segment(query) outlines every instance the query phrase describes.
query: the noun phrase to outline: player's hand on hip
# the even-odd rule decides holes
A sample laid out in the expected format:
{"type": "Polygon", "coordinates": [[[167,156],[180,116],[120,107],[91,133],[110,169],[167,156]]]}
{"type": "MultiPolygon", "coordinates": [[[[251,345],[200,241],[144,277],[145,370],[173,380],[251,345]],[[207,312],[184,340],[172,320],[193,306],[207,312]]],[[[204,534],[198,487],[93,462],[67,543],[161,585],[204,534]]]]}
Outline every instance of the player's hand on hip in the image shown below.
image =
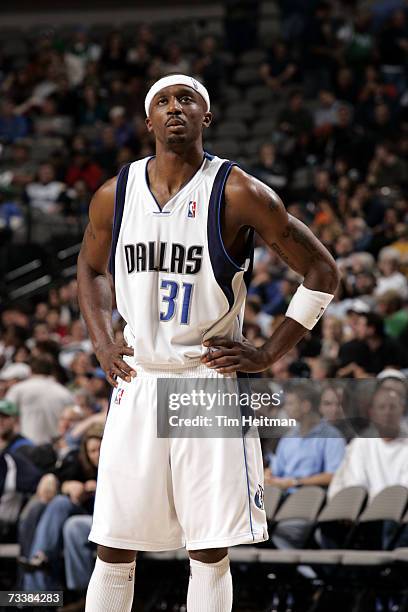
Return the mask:
{"type": "Polygon", "coordinates": [[[117,387],[118,385],[117,379],[119,378],[127,382],[131,382],[132,378],[136,376],[136,371],[132,368],[124,361],[123,356],[133,356],[135,350],[120,341],[118,342],[112,342],[96,349],[96,355],[102,368],[106,375],[107,380],[113,387],[117,387]]]}
{"type": "Polygon", "coordinates": [[[215,337],[203,343],[208,350],[201,358],[201,362],[209,368],[214,369],[220,373],[230,373],[238,371],[247,372],[259,372],[265,370],[269,365],[266,353],[260,348],[255,347],[246,341],[245,343],[233,341],[225,337],[215,337]]]}

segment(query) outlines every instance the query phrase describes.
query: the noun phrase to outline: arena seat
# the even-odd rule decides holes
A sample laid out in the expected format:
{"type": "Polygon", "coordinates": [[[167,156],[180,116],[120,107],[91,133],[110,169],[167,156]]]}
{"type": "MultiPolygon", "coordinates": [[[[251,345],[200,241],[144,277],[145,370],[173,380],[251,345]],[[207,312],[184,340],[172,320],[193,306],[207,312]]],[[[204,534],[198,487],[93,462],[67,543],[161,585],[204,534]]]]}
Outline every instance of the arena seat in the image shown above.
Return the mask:
{"type": "Polygon", "coordinates": [[[315,486],[306,486],[300,488],[288,496],[276,514],[275,519],[276,522],[297,519],[314,522],[324,502],[325,496],[325,492],[321,487],[315,486]]]}
{"type": "Polygon", "coordinates": [[[380,549],[379,542],[373,541],[376,535],[381,537],[381,528],[384,522],[388,521],[392,522],[396,525],[400,524],[403,514],[407,507],[408,501],[408,489],[400,485],[395,485],[386,488],[379,492],[367,507],[359,519],[358,534],[356,535],[358,548],[363,549],[365,544],[370,544],[369,549],[380,549]],[[377,528],[377,534],[372,532],[377,528]]]}
{"type": "Polygon", "coordinates": [[[271,101],[273,96],[271,89],[265,85],[254,85],[246,89],[246,100],[252,103],[257,104],[263,104],[271,101]]]}
{"type": "Polygon", "coordinates": [[[271,123],[275,124],[281,111],[283,107],[281,103],[273,102],[268,102],[270,103],[263,104],[259,107],[258,112],[258,116],[259,120],[263,119],[267,119],[271,121],[271,123]]]}
{"type": "Polygon", "coordinates": [[[208,151],[216,151],[218,156],[227,158],[234,159],[240,154],[240,147],[237,141],[231,138],[225,138],[218,141],[214,141],[210,147],[208,147],[208,151]]]}
{"type": "Polygon", "coordinates": [[[245,124],[241,121],[228,121],[218,125],[216,135],[218,140],[225,138],[231,138],[240,139],[244,140],[248,135],[248,129],[245,124]]]}
{"type": "Polygon", "coordinates": [[[233,85],[224,85],[221,90],[221,94],[224,101],[228,103],[239,102],[242,100],[242,96],[240,88],[237,87],[233,85]]]}
{"type": "MultiPolygon", "coordinates": [[[[406,519],[408,523],[407,513],[403,518],[403,513],[406,508],[408,501],[408,489],[399,485],[394,485],[385,489],[378,494],[360,517],[359,522],[359,529],[363,528],[367,531],[372,524],[382,524],[386,521],[394,522],[396,526],[404,524],[406,519]]],[[[341,564],[346,566],[363,567],[377,565],[382,565],[392,563],[395,559],[394,551],[373,550],[356,550],[344,551],[341,557],[341,564]]],[[[392,540],[389,545],[391,546],[392,540]]]]}
{"type": "Polygon", "coordinates": [[[260,64],[266,60],[267,56],[266,52],[260,49],[255,49],[244,52],[241,56],[240,59],[241,64],[247,66],[251,66],[252,70],[256,69],[256,66],[260,64]]]}
{"type": "MultiPolygon", "coordinates": [[[[307,541],[314,528],[315,522],[321,508],[324,503],[325,493],[321,487],[313,486],[307,486],[299,489],[288,496],[275,514],[274,519],[274,524],[283,523],[290,524],[291,521],[303,521],[307,529],[305,535],[307,541]]],[[[295,549],[266,549],[261,549],[259,560],[264,563],[281,564],[296,564],[299,556],[299,550],[295,549]]]]}
{"type": "Polygon", "coordinates": [[[244,148],[246,155],[250,157],[250,158],[257,157],[260,147],[265,141],[264,138],[258,138],[256,139],[252,139],[244,143],[244,148]]]}
{"type": "Polygon", "coordinates": [[[230,120],[235,120],[244,121],[248,122],[253,120],[254,112],[254,108],[252,104],[247,101],[233,103],[226,108],[225,115],[230,120]]]}
{"type": "Polygon", "coordinates": [[[352,487],[340,491],[322,511],[317,520],[319,526],[325,523],[336,522],[344,521],[353,522],[355,526],[350,529],[344,541],[348,548],[329,550],[304,550],[299,553],[299,562],[307,564],[335,564],[340,563],[344,565],[365,565],[364,560],[366,560],[368,565],[379,564],[391,560],[392,553],[378,549],[368,550],[349,550],[351,546],[355,547],[367,542],[372,541],[370,527],[376,524],[386,521],[393,521],[397,525],[404,520],[402,516],[408,501],[408,489],[399,485],[395,485],[382,490],[359,516],[362,507],[366,497],[366,493],[362,487],[352,487]]]}
{"type": "Polygon", "coordinates": [[[241,66],[235,71],[234,78],[235,83],[241,86],[247,86],[259,83],[260,78],[257,71],[254,71],[253,66],[241,66]]]}
{"type": "Polygon", "coordinates": [[[264,503],[266,515],[268,523],[270,523],[273,521],[282,499],[282,490],[277,487],[266,484],[264,492],[264,503]]]}
{"type": "MultiPolygon", "coordinates": [[[[348,487],[338,492],[327,504],[321,511],[316,521],[316,528],[324,529],[325,528],[334,529],[337,534],[340,528],[343,532],[343,543],[346,548],[351,545],[353,536],[358,518],[362,511],[367,499],[367,492],[364,487],[356,486],[348,487]]],[[[308,549],[299,552],[298,562],[311,565],[328,564],[338,564],[344,551],[337,549],[333,550],[321,549],[313,550],[308,549]]]]}
{"type": "Polygon", "coordinates": [[[262,137],[265,139],[272,136],[274,125],[273,119],[267,118],[258,120],[252,127],[251,132],[252,136],[257,138],[262,137]]]}

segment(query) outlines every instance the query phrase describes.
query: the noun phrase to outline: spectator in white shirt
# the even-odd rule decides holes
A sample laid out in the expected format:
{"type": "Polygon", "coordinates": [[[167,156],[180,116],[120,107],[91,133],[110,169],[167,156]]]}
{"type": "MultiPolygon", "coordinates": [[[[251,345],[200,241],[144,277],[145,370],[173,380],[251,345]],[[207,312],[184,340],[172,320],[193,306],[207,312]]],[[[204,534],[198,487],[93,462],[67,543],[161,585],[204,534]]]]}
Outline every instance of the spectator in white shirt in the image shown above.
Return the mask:
{"type": "Polygon", "coordinates": [[[52,375],[54,364],[52,357],[48,355],[42,355],[31,360],[32,375],[26,380],[13,385],[8,391],[6,399],[16,404],[19,410],[20,416],[21,434],[30,439],[36,444],[50,443],[58,434],[58,420],[64,407],[74,403],[71,393],[62,385],[55,380],[52,375]]]}
{"type": "Polygon", "coordinates": [[[377,280],[377,286],[374,293],[378,298],[387,292],[392,290],[397,292],[401,298],[408,298],[408,283],[406,277],[399,271],[400,259],[400,252],[392,247],[385,247],[380,251],[378,259],[378,267],[381,274],[377,280]]]}
{"type": "Polygon", "coordinates": [[[351,441],[346,450],[346,454],[339,468],[334,475],[328,491],[328,496],[332,497],[339,491],[347,487],[358,485],[366,488],[371,499],[387,486],[398,485],[408,486],[408,437],[403,433],[402,422],[405,407],[402,395],[393,390],[382,386],[375,392],[369,414],[374,429],[372,433],[373,437],[356,438],[351,441]]]}
{"type": "Polygon", "coordinates": [[[60,212],[62,208],[60,201],[61,196],[66,189],[66,185],[59,181],[55,180],[55,170],[51,163],[44,163],[39,167],[37,180],[28,184],[24,194],[24,199],[32,209],[38,210],[46,214],[60,212]]]}

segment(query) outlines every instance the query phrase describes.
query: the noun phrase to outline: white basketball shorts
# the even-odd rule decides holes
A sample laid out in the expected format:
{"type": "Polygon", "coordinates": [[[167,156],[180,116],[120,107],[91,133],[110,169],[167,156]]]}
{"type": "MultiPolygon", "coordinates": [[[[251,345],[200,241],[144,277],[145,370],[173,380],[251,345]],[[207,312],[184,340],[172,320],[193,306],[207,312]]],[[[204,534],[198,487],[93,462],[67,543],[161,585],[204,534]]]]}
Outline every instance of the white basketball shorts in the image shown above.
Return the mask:
{"type": "Polygon", "coordinates": [[[213,378],[224,376],[202,365],[187,370],[153,371],[136,367],[138,375],[129,383],[122,381],[113,392],[101,448],[93,523],[89,539],[98,544],[115,548],[142,551],[164,551],[185,547],[189,550],[226,547],[263,541],[268,538],[265,512],[263,506],[263,464],[259,437],[211,438],[157,438],[157,377],[178,377],[213,378]]]}

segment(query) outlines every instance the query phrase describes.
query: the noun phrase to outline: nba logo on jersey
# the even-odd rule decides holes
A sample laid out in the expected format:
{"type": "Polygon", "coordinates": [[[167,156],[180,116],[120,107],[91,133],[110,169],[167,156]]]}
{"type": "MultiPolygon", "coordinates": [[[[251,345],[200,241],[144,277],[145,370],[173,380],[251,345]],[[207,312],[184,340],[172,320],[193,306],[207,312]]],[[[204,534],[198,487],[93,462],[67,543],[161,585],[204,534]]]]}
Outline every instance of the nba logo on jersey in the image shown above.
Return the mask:
{"type": "Polygon", "coordinates": [[[118,390],[114,401],[115,404],[120,404],[121,401],[124,394],[124,390],[123,388],[118,390]]]}
{"type": "Polygon", "coordinates": [[[196,212],[196,201],[190,201],[188,207],[188,217],[193,218],[195,218],[196,212]]]}

